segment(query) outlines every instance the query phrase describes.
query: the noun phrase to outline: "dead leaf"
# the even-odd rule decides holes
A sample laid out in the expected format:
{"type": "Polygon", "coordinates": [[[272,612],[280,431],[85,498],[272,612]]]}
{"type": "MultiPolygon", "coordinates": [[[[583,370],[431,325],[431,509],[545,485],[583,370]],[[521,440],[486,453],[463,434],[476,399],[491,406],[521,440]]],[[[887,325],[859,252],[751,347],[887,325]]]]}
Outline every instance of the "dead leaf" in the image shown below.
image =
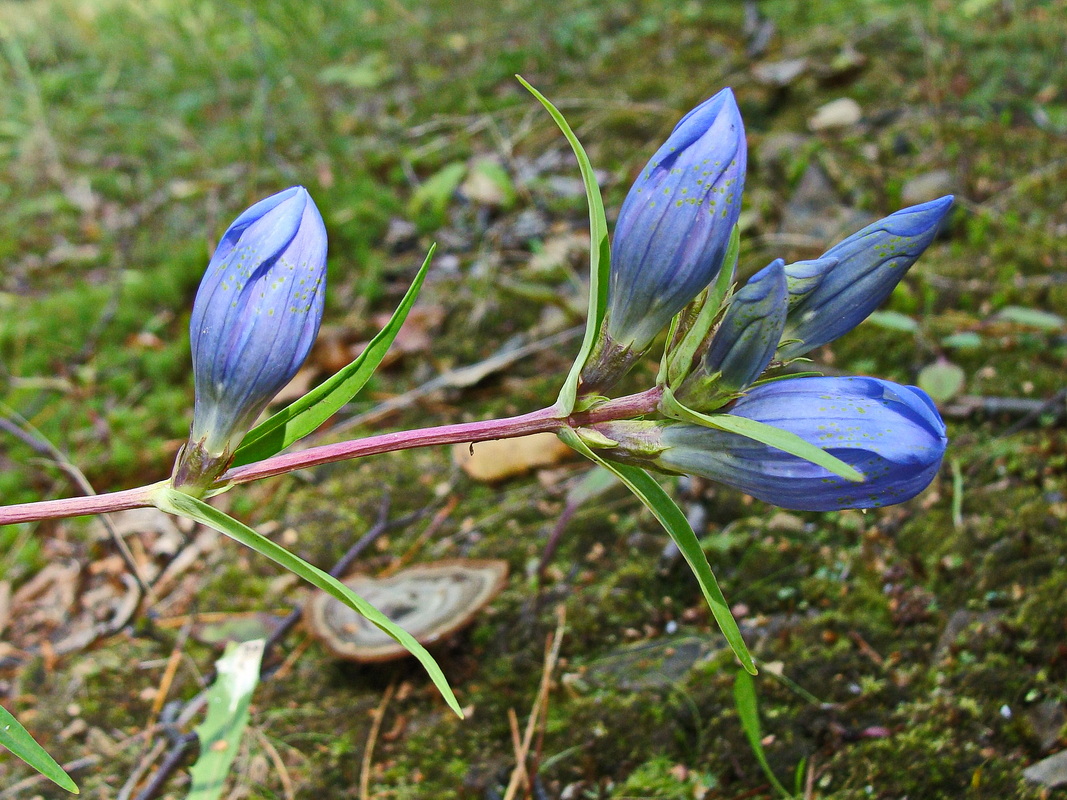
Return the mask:
{"type": "Polygon", "coordinates": [[[528,268],[531,272],[540,274],[552,272],[561,267],[569,267],[572,259],[587,252],[589,245],[589,233],[568,231],[562,234],[552,236],[545,240],[538,251],[530,259],[528,268]]]}
{"type": "Polygon", "coordinates": [[[473,456],[469,443],[453,446],[453,459],[472,479],[483,482],[495,482],[526,473],[536,468],[551,466],[573,455],[573,451],[552,433],[542,433],[518,438],[477,443],[473,448],[473,456]]]}
{"type": "MultiPolygon", "coordinates": [[[[411,310],[400,329],[383,364],[387,365],[403,355],[425,352],[430,350],[435,333],[445,319],[446,311],[443,305],[420,305],[411,310]]],[[[382,328],[390,321],[391,313],[374,314],[373,321],[376,327],[382,328]]],[[[365,345],[359,347],[360,353],[365,345]]]]}

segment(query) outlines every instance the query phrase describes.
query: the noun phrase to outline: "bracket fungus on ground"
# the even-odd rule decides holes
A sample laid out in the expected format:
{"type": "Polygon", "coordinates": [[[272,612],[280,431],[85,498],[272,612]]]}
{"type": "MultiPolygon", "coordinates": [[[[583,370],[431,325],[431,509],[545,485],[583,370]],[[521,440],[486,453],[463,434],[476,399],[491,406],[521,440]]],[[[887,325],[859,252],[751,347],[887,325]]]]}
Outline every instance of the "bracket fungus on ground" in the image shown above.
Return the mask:
{"type": "MultiPolygon", "coordinates": [[[[454,559],[414,566],[382,579],[357,574],[344,580],[346,585],[407,631],[424,646],[433,644],[467,626],[504,586],[508,572],[507,561],[454,559]]],[[[358,662],[382,662],[409,656],[408,651],[363,617],[324,592],[320,592],[312,600],[305,615],[305,622],[311,633],[337,657],[358,662]]]]}

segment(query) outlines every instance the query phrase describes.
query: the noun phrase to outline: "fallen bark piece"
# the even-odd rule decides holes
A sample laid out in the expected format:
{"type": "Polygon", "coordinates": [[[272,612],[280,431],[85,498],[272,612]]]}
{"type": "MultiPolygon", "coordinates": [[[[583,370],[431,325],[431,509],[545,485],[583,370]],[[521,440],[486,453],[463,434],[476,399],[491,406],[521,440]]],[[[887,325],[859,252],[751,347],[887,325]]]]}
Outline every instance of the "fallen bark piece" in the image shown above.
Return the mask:
{"type": "MultiPolygon", "coordinates": [[[[508,569],[506,561],[454,559],[414,566],[382,580],[359,574],[345,579],[344,584],[371,603],[426,647],[467,626],[505,585],[508,569]]],[[[410,655],[408,651],[366,619],[324,592],[314,597],[305,614],[305,623],[312,634],[337,657],[358,662],[379,662],[397,659],[410,655]]]]}

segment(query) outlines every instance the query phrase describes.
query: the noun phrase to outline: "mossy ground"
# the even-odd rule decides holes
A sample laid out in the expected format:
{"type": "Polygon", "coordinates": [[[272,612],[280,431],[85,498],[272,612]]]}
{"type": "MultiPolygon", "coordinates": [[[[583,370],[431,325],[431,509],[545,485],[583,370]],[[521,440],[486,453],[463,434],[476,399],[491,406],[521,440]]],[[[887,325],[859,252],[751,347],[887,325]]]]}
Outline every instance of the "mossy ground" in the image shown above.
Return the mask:
{"type": "MultiPolygon", "coordinates": [[[[606,205],[617,210],[632,175],[682,112],[726,84],[735,88],[751,141],[742,266],[747,274],[776,256],[811,257],[825,244],[777,234],[791,195],[814,164],[831,179],[834,204],[882,215],[899,207],[911,179],[945,169],[959,200],[949,228],[894,294],[889,306],[917,323],[907,332],[869,324],[815,356],[833,369],[911,382],[940,355],[964,368],[967,394],[1044,398],[1063,388],[1067,356],[1065,332],[997,318],[1000,308],[1067,311],[1067,66],[1065,2],[762,2],[758,9],[776,29],[758,56],[740,3],[536,2],[381,2],[6,1],[0,4],[0,260],[0,397],[78,463],[99,492],[164,477],[187,427],[191,393],[186,332],[189,306],[211,244],[236,211],[283,185],[305,183],[325,214],[331,245],[327,324],[370,337],[370,314],[391,308],[431,240],[440,241],[439,262],[421,301],[447,308],[431,347],[376,377],[358,408],[488,355],[544,318],[543,297],[574,297],[578,262],[536,272],[526,265],[554,234],[584,229],[583,199],[548,179],[575,177],[568,161],[524,185],[518,167],[565,146],[549,120],[511,77],[518,71],[563,107],[604,176],[606,205]],[[511,206],[494,210],[452,195],[411,199],[445,169],[481,157],[498,159],[519,189],[511,206]],[[820,105],[846,95],[862,105],[862,123],[813,135],[806,122],[820,105]],[[807,71],[784,88],[759,82],[754,63],[808,58],[807,71]],[[411,219],[419,233],[402,245],[387,235],[391,219],[411,219]],[[544,221],[522,234],[531,211],[544,221]]],[[[250,732],[234,770],[232,796],[277,797],[356,796],[371,714],[389,685],[398,686],[375,747],[369,790],[377,798],[493,798],[515,766],[508,711],[524,722],[537,693],[546,642],[563,604],[568,622],[543,733],[535,740],[546,797],[654,798],[771,796],[732,701],[735,664],[723,651],[689,570],[664,552],[667,538],[633,500],[611,493],[575,516],[540,590],[531,573],[564,498],[530,477],[490,488],[459,475],[446,451],[427,450],[327,468],[231,493],[232,512],[256,527],[276,520],[299,555],[328,566],[373,522],[383,490],[391,493],[395,517],[454,497],[455,506],[431,540],[419,541],[427,521],[390,533],[360,564],[375,572],[409,551],[415,560],[461,555],[507,559],[512,577],[489,615],[435,653],[469,717],[454,719],[415,665],[340,666],[315,644],[256,691],[250,732]],[[669,681],[648,680],[640,661],[613,667],[629,646],[707,641],[704,660],[669,681]]],[[[947,465],[930,490],[907,505],[868,513],[784,514],[724,488],[689,482],[678,490],[688,510],[703,509],[705,549],[760,661],[772,665],[757,681],[766,756],[783,783],[821,798],[1036,797],[1021,769],[1065,742],[1041,736],[1033,713],[1067,703],[1067,431],[1045,424],[1008,434],[1009,417],[953,418],[947,465]]],[[[72,657],[36,658],[4,675],[5,702],[63,763],[91,754],[101,759],[75,775],[87,797],[114,797],[144,755],[143,732],[177,631],[144,617],[130,629],[72,657]]],[[[410,427],[524,411],[550,403],[568,365],[566,348],[541,354],[475,387],[439,395],[381,423],[410,427]]],[[[225,543],[193,571],[198,591],[186,612],[283,611],[304,595],[265,560],[225,543]]],[[[107,553],[82,520],[0,530],[1,576],[17,588],[62,550],[89,562],[107,553]]],[[[0,453],[0,497],[12,503],[70,492],[62,472],[8,436],[0,453]]],[[[189,640],[168,698],[190,699],[218,652],[189,640]]],[[[2,783],[29,773],[5,758],[2,783]]],[[[24,796],[62,794],[39,784],[24,796]]],[[[179,777],[165,796],[185,794],[179,777]]],[[[284,649],[300,654],[299,634],[284,649]]]]}

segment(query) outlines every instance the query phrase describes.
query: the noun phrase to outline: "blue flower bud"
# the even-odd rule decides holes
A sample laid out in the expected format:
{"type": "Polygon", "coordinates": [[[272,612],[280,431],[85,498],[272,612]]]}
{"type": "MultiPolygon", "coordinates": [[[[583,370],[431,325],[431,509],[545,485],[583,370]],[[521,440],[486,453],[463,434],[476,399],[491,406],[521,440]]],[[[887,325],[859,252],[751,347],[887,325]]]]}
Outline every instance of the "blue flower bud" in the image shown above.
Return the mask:
{"type": "Polygon", "coordinates": [[[619,422],[595,426],[598,433],[619,444],[616,450],[601,451],[609,458],[656,467],[669,472],[697,475],[723,482],[765,501],[788,509],[822,511],[850,508],[872,508],[906,501],[922,491],[936,476],[947,444],[944,424],[930,398],[919,389],[872,378],[798,378],[764,384],[751,390],[732,407],[729,413],[785,429],[818,446],[860,471],[866,479],[860,483],[850,482],[813,463],[736,434],[690,424],[667,422],[619,422]]]}
{"type": "Polygon", "coordinates": [[[786,265],[782,259],[777,259],[775,263],[781,262],[784,266],[784,271],[788,289],[788,307],[791,311],[819,286],[823,279],[840,261],[836,258],[829,258],[823,257],[819,259],[801,261],[786,265]]]}
{"type": "Polygon", "coordinates": [[[781,358],[794,358],[841,336],[867,318],[890,294],[895,286],[933,240],[953,201],[952,195],[898,211],[850,236],[827,251],[819,260],[837,258],[838,264],[828,271],[816,287],[791,309],[783,336],[787,343],[778,351],[781,358]]]}
{"type": "Polygon", "coordinates": [[[776,261],[752,277],[732,298],[722,321],[716,330],[699,366],[681,385],[675,394],[685,405],[699,412],[718,407],[754,382],[765,370],[774,356],[785,324],[788,307],[788,289],[784,265],[776,261]]]}
{"type": "Polygon", "coordinates": [[[323,311],[326,275],[326,230],[317,208],[304,187],[293,187],[255,204],[236,219],[223,236],[209,264],[195,298],[190,324],[195,391],[195,405],[189,445],[179,460],[175,483],[201,480],[209,462],[211,472],[224,468],[242,438],[276,393],[291,380],[307,356],[316,337],[323,311]]]}
{"type": "MultiPolygon", "coordinates": [[[[739,216],[746,168],[746,144],[742,120],[731,90],[724,89],[685,115],[639,175],[622,205],[613,236],[605,334],[609,346],[602,349],[642,354],[679,311],[713,281],[721,268],[732,230],[739,216]]],[[[597,367],[590,370],[594,385],[605,370],[597,367]]]]}

